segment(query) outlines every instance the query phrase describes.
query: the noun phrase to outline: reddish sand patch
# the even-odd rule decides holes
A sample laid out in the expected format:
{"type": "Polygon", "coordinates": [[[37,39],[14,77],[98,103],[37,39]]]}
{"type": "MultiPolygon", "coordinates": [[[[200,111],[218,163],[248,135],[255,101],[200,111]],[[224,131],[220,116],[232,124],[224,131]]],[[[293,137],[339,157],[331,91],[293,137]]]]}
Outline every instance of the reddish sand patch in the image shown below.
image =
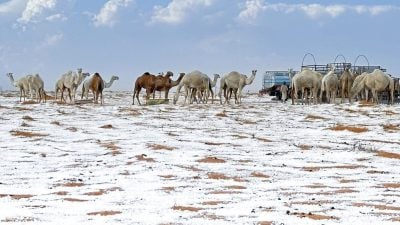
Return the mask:
{"type": "Polygon", "coordinates": [[[226,204],[226,202],[222,201],[207,201],[200,204],[205,205],[213,205],[226,204]]]}
{"type": "Polygon", "coordinates": [[[336,169],[334,168],[341,169],[353,169],[362,168],[366,166],[360,165],[339,165],[337,166],[318,166],[302,167],[302,170],[312,172],[318,171],[322,169],[336,169]]]}
{"type": "Polygon", "coordinates": [[[256,137],[257,140],[264,142],[274,142],[272,140],[262,137],[256,137]]]}
{"type": "Polygon", "coordinates": [[[356,180],[346,179],[342,179],[338,182],[343,183],[353,183],[358,181],[356,180]]]}
{"type": "Polygon", "coordinates": [[[298,147],[302,150],[309,150],[313,147],[312,146],[304,144],[301,144],[296,147],[298,147]]]}
{"type": "Polygon", "coordinates": [[[371,207],[381,210],[389,210],[400,211],[400,207],[396,206],[384,205],[376,204],[360,203],[353,203],[352,205],[356,207],[371,207]]]}
{"type": "Polygon", "coordinates": [[[308,218],[314,220],[329,220],[333,219],[336,220],[339,218],[336,217],[324,215],[317,214],[311,213],[301,213],[296,215],[301,218],[308,218]]]}
{"type": "Polygon", "coordinates": [[[198,160],[197,161],[197,162],[204,163],[225,163],[226,161],[222,159],[218,159],[217,157],[205,157],[205,158],[198,160]]]}
{"type": "Polygon", "coordinates": [[[394,153],[383,151],[378,151],[376,155],[377,156],[387,158],[396,159],[400,159],[400,154],[396,153],[394,153]]]}
{"type": "Polygon", "coordinates": [[[153,150],[166,150],[171,151],[175,149],[174,147],[164,146],[166,145],[154,144],[147,144],[147,147],[152,149],[153,150]]]}
{"type": "Polygon", "coordinates": [[[76,198],[64,198],[65,201],[76,202],[85,202],[89,200],[78,199],[76,198]]]}
{"type": "Polygon", "coordinates": [[[64,191],[58,191],[60,192],[56,192],[52,194],[64,196],[68,194],[68,192],[64,191]]]}
{"type": "Polygon", "coordinates": [[[243,192],[237,191],[212,191],[207,194],[214,194],[218,195],[223,194],[240,194],[243,192]]]}
{"type": "Polygon", "coordinates": [[[306,185],[303,187],[312,188],[326,188],[327,186],[323,184],[317,183],[315,183],[310,185],[306,185]]]}
{"type": "Polygon", "coordinates": [[[259,225],[273,225],[273,222],[269,221],[260,221],[256,224],[259,225]]]}
{"type": "Polygon", "coordinates": [[[76,182],[70,182],[63,184],[60,186],[69,187],[81,187],[85,185],[84,183],[76,182]]]}
{"type": "Polygon", "coordinates": [[[106,125],[100,126],[100,128],[107,129],[115,128],[110,124],[108,124],[106,125]]]}
{"type": "Polygon", "coordinates": [[[148,155],[144,154],[140,154],[142,155],[136,155],[135,158],[139,161],[151,162],[155,162],[156,161],[152,158],[146,156],[148,155]]]}
{"type": "Polygon", "coordinates": [[[325,120],[327,119],[321,116],[314,115],[308,114],[310,115],[307,115],[305,119],[308,120],[325,120]]]}
{"type": "Polygon", "coordinates": [[[222,173],[210,172],[208,173],[207,174],[208,178],[211,179],[230,179],[229,177],[222,173]]]}
{"type": "Polygon", "coordinates": [[[243,186],[235,185],[231,185],[233,186],[227,186],[224,188],[231,189],[242,189],[240,190],[244,189],[247,189],[247,187],[243,186]]]}
{"type": "Polygon", "coordinates": [[[260,172],[253,172],[249,175],[251,175],[251,177],[264,178],[269,178],[271,177],[260,172]]]}
{"type": "Polygon", "coordinates": [[[227,115],[225,111],[222,112],[218,113],[217,112],[216,116],[221,117],[227,117],[227,115]]]}
{"type": "Polygon", "coordinates": [[[197,212],[203,209],[201,208],[189,206],[176,206],[176,205],[172,207],[173,210],[184,211],[197,212]]]}
{"type": "Polygon", "coordinates": [[[385,183],[384,182],[383,187],[388,188],[400,188],[400,183],[385,183]]]}
{"type": "Polygon", "coordinates": [[[178,167],[186,169],[190,171],[199,172],[204,170],[202,170],[193,166],[189,166],[175,165],[178,167]]]}
{"type": "Polygon", "coordinates": [[[175,187],[163,187],[160,189],[168,193],[169,193],[173,191],[175,191],[175,187]]]}
{"type": "Polygon", "coordinates": [[[105,194],[109,192],[116,191],[123,191],[123,189],[119,187],[110,187],[112,188],[102,189],[101,189],[97,191],[89,192],[85,193],[85,195],[92,196],[97,196],[105,194]]]}
{"type": "Polygon", "coordinates": [[[37,133],[35,132],[23,131],[13,130],[9,132],[14,136],[21,137],[44,137],[49,135],[47,134],[37,133]]]}
{"type": "Polygon", "coordinates": [[[96,215],[103,216],[108,216],[115,215],[123,213],[119,211],[98,211],[97,212],[93,212],[87,213],[87,215],[91,215],[98,216],[96,215]]]}
{"type": "Polygon", "coordinates": [[[161,177],[165,179],[175,179],[176,177],[176,175],[159,175],[159,177],[161,177]]]}
{"type": "Polygon", "coordinates": [[[24,194],[0,194],[0,198],[3,197],[9,197],[15,200],[19,200],[21,199],[34,197],[34,195],[24,194]]]}
{"type": "Polygon", "coordinates": [[[335,131],[343,131],[345,130],[356,133],[360,133],[367,132],[368,130],[368,128],[359,126],[351,126],[339,124],[335,126],[328,129],[335,131]]]}

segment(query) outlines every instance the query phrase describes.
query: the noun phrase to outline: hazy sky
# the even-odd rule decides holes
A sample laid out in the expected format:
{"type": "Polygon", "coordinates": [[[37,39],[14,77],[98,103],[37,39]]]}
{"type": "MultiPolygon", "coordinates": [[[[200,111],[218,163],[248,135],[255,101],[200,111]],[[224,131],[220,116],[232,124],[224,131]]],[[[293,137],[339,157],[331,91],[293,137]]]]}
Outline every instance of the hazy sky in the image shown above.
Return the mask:
{"type": "MultiPolygon", "coordinates": [[[[53,91],[55,82],[61,74],[79,67],[90,73],[99,72],[107,81],[113,74],[120,77],[113,89],[131,90],[136,77],[147,71],[154,73],[170,70],[176,74],[197,69],[211,76],[214,73],[225,74],[233,70],[249,75],[252,69],[258,69],[257,77],[249,90],[257,90],[261,89],[263,70],[285,70],[290,67],[299,69],[304,54],[310,52],[314,54],[319,65],[334,61],[335,55],[342,54],[347,57],[347,61],[353,63],[357,55],[362,54],[367,56],[371,64],[384,66],[388,72],[400,76],[400,30],[398,24],[400,20],[400,2],[396,0],[388,1],[349,0],[337,1],[294,1],[236,0],[0,0],[0,85],[3,89],[14,89],[5,74],[12,71],[16,78],[33,73],[38,73],[44,78],[46,88],[53,91]]],[[[314,63],[311,58],[306,58],[306,64],[314,63]]],[[[361,58],[358,64],[366,64],[361,58]]]]}

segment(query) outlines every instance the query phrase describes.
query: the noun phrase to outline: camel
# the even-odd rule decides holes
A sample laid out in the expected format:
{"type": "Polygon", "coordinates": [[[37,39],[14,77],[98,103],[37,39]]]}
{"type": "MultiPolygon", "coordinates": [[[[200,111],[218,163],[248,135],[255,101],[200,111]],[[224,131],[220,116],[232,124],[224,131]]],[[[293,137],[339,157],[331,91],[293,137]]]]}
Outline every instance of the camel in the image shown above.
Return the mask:
{"type": "MultiPolygon", "coordinates": [[[[82,87],[81,99],[83,99],[84,95],[85,96],[87,100],[88,98],[90,84],[92,80],[93,77],[89,77],[91,78],[85,80],[82,86],[82,87]]],[[[119,80],[119,77],[117,76],[112,76],[109,82],[105,82],[103,79],[103,82],[104,88],[110,88],[115,80],[119,80]]]]}
{"type": "Polygon", "coordinates": [[[350,68],[345,68],[344,71],[340,77],[339,81],[340,83],[341,98],[341,102],[342,104],[346,96],[349,100],[350,103],[350,91],[353,83],[354,77],[354,76],[351,71],[350,68]]]}
{"type": "MultiPolygon", "coordinates": [[[[388,101],[389,104],[393,104],[394,96],[394,83],[393,79],[382,71],[378,69],[376,69],[371,73],[364,73],[360,76],[364,75],[363,77],[354,81],[351,91],[351,99],[355,97],[363,88],[369,89],[372,93],[373,97],[372,101],[378,104],[379,103],[378,98],[378,92],[385,91],[389,88],[390,96],[390,101],[388,101]]],[[[368,92],[366,89],[366,98],[368,101],[368,92]]]]}
{"type": "Polygon", "coordinates": [[[139,98],[139,94],[142,88],[146,89],[146,101],[150,98],[150,94],[153,93],[155,86],[155,82],[156,76],[149,73],[150,72],[145,72],[145,73],[138,77],[135,82],[133,97],[133,101],[132,105],[134,105],[134,101],[135,97],[135,95],[140,106],[141,104],[139,98]]]}
{"type": "Polygon", "coordinates": [[[250,85],[253,81],[255,78],[257,71],[258,70],[252,70],[252,74],[250,78],[243,74],[238,73],[237,71],[233,71],[221,78],[220,85],[220,89],[219,96],[221,105],[222,103],[222,90],[224,91],[225,103],[229,103],[228,92],[230,92],[230,96],[234,91],[235,95],[235,103],[240,104],[241,102],[242,91],[245,85],[250,85]]]}
{"type": "Polygon", "coordinates": [[[70,71],[62,75],[58,81],[56,82],[55,93],[55,100],[57,100],[57,94],[60,89],[61,93],[61,101],[65,100],[63,97],[64,90],[67,89],[70,100],[73,103],[75,101],[75,97],[76,91],[78,87],[84,79],[90,75],[89,73],[82,73],[82,69],[80,67],[78,70],[77,68],[77,73],[72,71],[70,71]],[[72,93],[73,99],[71,96],[71,91],[72,93]]]}
{"type": "Polygon", "coordinates": [[[171,83],[171,78],[173,75],[174,74],[170,71],[167,71],[167,73],[165,75],[162,73],[155,77],[154,84],[153,99],[155,99],[155,92],[158,91],[160,92],[160,96],[161,95],[161,91],[164,91],[165,93],[165,99],[168,99],[168,96],[169,88],[167,92],[167,87],[168,87],[170,87],[171,83]]]}
{"type": "Polygon", "coordinates": [[[325,91],[328,103],[335,103],[336,99],[336,95],[339,83],[339,81],[336,74],[334,72],[334,67],[332,70],[328,72],[329,73],[322,77],[320,98],[321,100],[325,91]]]}
{"type": "Polygon", "coordinates": [[[34,76],[30,76],[28,79],[28,81],[29,89],[32,95],[33,91],[36,95],[36,98],[39,103],[43,100],[41,99],[44,98],[44,102],[46,102],[46,94],[44,90],[44,83],[42,79],[39,74],[35,74],[34,76]]]}
{"type": "Polygon", "coordinates": [[[6,75],[8,76],[13,86],[14,86],[18,88],[20,92],[20,103],[22,100],[22,95],[24,100],[25,102],[26,94],[26,93],[29,89],[29,85],[27,77],[23,77],[15,81],[13,77],[13,73],[7,73],[6,75]]]}
{"type": "Polygon", "coordinates": [[[99,74],[100,73],[95,73],[92,78],[90,83],[89,84],[89,89],[92,90],[94,98],[94,103],[98,104],[98,99],[100,95],[100,104],[102,104],[104,103],[103,99],[103,95],[102,93],[105,86],[103,80],[99,74]]]}
{"type": "Polygon", "coordinates": [[[298,91],[301,91],[301,98],[305,98],[308,104],[308,92],[305,91],[305,88],[310,89],[312,97],[314,97],[314,103],[317,104],[318,100],[318,92],[321,86],[322,76],[319,72],[314,71],[307,68],[305,68],[300,72],[295,75],[292,79],[291,86],[292,92],[291,90],[292,105],[294,104],[295,98],[297,98],[298,91]]]}
{"type": "Polygon", "coordinates": [[[282,102],[286,102],[288,94],[288,88],[286,84],[286,82],[282,82],[284,83],[281,85],[280,84],[281,99],[282,102]]]}
{"type": "Polygon", "coordinates": [[[205,74],[197,70],[195,70],[185,75],[179,84],[173,100],[173,104],[177,104],[176,103],[178,100],[181,88],[184,87],[185,89],[185,98],[184,105],[189,95],[189,103],[192,103],[193,95],[193,89],[200,90],[205,90],[205,95],[209,96],[208,95],[208,94],[211,88],[210,80],[208,76],[205,74]]]}
{"type": "MultiPolygon", "coordinates": [[[[209,92],[211,94],[212,98],[212,105],[214,101],[214,93],[212,89],[216,86],[217,82],[220,77],[220,75],[218,74],[214,74],[214,77],[212,81],[207,75],[210,85],[211,88],[210,88],[207,86],[205,90],[204,88],[198,92],[198,96],[201,100],[202,101],[206,103],[208,102],[208,99],[209,95],[205,95],[205,94],[206,89],[207,89],[209,89],[208,93],[209,92]]],[[[194,98],[196,95],[197,90],[195,89],[190,90],[193,92],[192,95],[194,98]]]]}
{"type": "MultiPolygon", "coordinates": [[[[178,79],[174,81],[169,78],[169,81],[166,81],[162,84],[164,85],[157,85],[156,83],[156,88],[155,86],[156,91],[160,91],[160,99],[161,97],[161,91],[164,91],[165,93],[165,99],[168,99],[168,96],[170,89],[178,85],[180,85],[179,84],[185,75],[185,73],[180,73],[178,79]]],[[[169,75],[168,74],[168,71],[167,74],[165,76],[169,75]]],[[[153,97],[154,99],[154,94],[153,97]]],[[[172,73],[171,71],[170,73],[172,73]]]]}

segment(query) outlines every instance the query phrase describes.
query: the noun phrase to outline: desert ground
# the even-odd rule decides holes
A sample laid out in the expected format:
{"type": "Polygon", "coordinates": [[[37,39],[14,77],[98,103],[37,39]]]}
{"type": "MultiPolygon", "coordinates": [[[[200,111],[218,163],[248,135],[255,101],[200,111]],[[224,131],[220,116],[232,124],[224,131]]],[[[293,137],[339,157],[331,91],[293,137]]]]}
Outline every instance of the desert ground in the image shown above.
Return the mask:
{"type": "Polygon", "coordinates": [[[228,224],[291,224],[295,225],[348,224],[356,225],[377,224],[400,224],[400,105],[375,105],[359,103],[349,104],[292,105],[271,100],[270,96],[245,95],[241,105],[200,104],[182,105],[183,97],[177,105],[169,104],[146,106],[131,105],[132,93],[106,91],[104,106],[91,103],[73,104],[61,104],[50,100],[45,103],[38,104],[31,102],[19,103],[18,92],[3,92],[0,97],[0,224],[228,224]]]}

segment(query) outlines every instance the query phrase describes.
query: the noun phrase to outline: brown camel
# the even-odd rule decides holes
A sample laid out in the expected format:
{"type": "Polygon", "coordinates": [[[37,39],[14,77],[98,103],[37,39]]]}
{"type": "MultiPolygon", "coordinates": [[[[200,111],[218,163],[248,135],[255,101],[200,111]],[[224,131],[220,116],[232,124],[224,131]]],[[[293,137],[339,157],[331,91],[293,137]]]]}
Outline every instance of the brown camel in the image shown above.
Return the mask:
{"type": "Polygon", "coordinates": [[[95,73],[92,78],[92,79],[90,83],[90,89],[92,90],[94,98],[94,103],[98,104],[98,99],[100,95],[100,104],[103,104],[103,97],[102,92],[104,88],[104,84],[103,80],[99,74],[100,73],[95,73]]]}
{"type": "Polygon", "coordinates": [[[350,91],[353,83],[354,77],[351,71],[350,72],[350,68],[345,68],[345,70],[344,71],[340,77],[339,81],[340,83],[341,98],[341,102],[342,104],[346,96],[349,100],[350,103],[350,91]]]}
{"type": "Polygon", "coordinates": [[[146,99],[147,101],[150,97],[150,94],[153,93],[153,92],[155,88],[155,82],[156,76],[149,73],[150,72],[145,72],[144,74],[140,76],[136,79],[135,84],[133,96],[133,103],[132,103],[134,106],[134,101],[135,97],[135,95],[140,106],[141,104],[139,98],[139,94],[142,88],[146,89],[146,99]]]}
{"type": "Polygon", "coordinates": [[[155,92],[158,91],[160,92],[160,97],[161,95],[161,91],[164,91],[165,93],[165,99],[169,98],[168,97],[168,93],[166,89],[166,87],[170,85],[171,81],[171,76],[172,78],[173,74],[171,71],[168,71],[164,76],[162,72],[160,75],[159,75],[155,77],[154,83],[155,85],[153,93],[153,100],[155,97],[155,92]]]}
{"type": "MultiPolygon", "coordinates": [[[[177,80],[173,81],[172,79],[171,81],[170,75],[169,77],[169,81],[166,81],[162,84],[164,85],[157,85],[156,83],[155,91],[163,91],[165,92],[165,99],[168,99],[169,90],[174,87],[178,85],[185,75],[185,73],[180,73],[180,74],[177,80]]],[[[169,74],[169,73],[172,74],[172,72],[167,72],[167,74],[164,76],[168,76],[169,74]]],[[[153,100],[154,98],[154,92],[153,94],[153,100]]],[[[161,99],[161,95],[160,93],[160,97],[161,99]]]]}

